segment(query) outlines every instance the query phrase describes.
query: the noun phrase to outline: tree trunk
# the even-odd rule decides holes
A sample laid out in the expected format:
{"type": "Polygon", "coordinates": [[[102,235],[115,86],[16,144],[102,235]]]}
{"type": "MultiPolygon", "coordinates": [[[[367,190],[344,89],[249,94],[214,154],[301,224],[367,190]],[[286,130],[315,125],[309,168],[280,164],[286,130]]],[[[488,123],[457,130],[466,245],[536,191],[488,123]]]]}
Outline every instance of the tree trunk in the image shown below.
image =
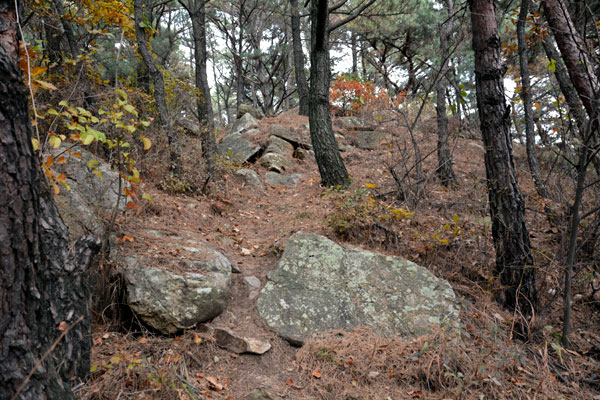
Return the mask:
{"type": "Polygon", "coordinates": [[[301,40],[300,19],[297,0],[290,0],[291,6],[291,20],[292,40],[294,64],[294,68],[299,98],[299,114],[305,116],[309,116],[309,90],[308,83],[305,72],[305,63],[303,49],[301,40]]]}
{"type": "Polygon", "coordinates": [[[145,15],[147,6],[146,0],[134,0],[134,24],[138,48],[143,60],[154,83],[154,96],[162,129],[166,131],[170,153],[170,163],[169,168],[171,172],[176,175],[180,175],[181,171],[181,163],[174,129],[172,127],[172,122],[169,116],[166,100],[166,95],[163,74],[159,69],[153,56],[150,51],[145,30],[140,24],[149,20],[145,15]]]}
{"type": "Polygon", "coordinates": [[[512,150],[512,142],[510,132],[510,111],[505,102],[503,80],[506,69],[500,58],[500,42],[495,15],[495,0],[470,0],[476,83],[477,102],[484,145],[486,149],[485,160],[493,239],[496,252],[496,272],[499,276],[502,287],[499,300],[511,309],[519,309],[523,315],[531,315],[537,299],[535,283],[535,269],[527,267],[532,265],[533,260],[531,256],[529,234],[524,222],[524,203],[518,185],[512,150]]]}
{"type": "Polygon", "coordinates": [[[350,184],[349,176],[339,151],[333,132],[330,112],[329,99],[330,77],[329,44],[329,13],[327,0],[311,0],[311,54],[310,111],[309,116],[311,139],[323,185],[328,187],[337,186],[346,187],[350,184]]]}
{"type": "Polygon", "coordinates": [[[449,137],[448,122],[445,98],[446,98],[447,78],[449,54],[448,44],[453,28],[453,15],[454,13],[453,0],[446,0],[445,2],[448,14],[448,19],[443,25],[439,27],[440,33],[440,53],[441,60],[439,77],[436,86],[436,110],[438,130],[438,138],[437,149],[438,163],[437,172],[444,186],[456,185],[457,181],[456,176],[453,170],[451,153],[448,141],[449,137]]]}
{"type": "Polygon", "coordinates": [[[519,58],[522,89],[520,93],[524,108],[526,145],[528,164],[538,195],[543,198],[549,198],[548,192],[542,179],[536,152],[532,102],[531,95],[530,75],[528,61],[528,46],[525,33],[525,26],[528,13],[530,0],[522,0],[519,16],[516,27],[517,31],[518,47],[519,58]]]}
{"type": "Polygon", "coordinates": [[[14,2],[0,0],[0,131],[0,181],[4,187],[0,194],[0,282],[0,376],[0,398],[8,399],[20,393],[20,399],[74,399],[69,385],[76,379],[84,379],[89,371],[89,354],[91,346],[91,328],[87,279],[90,262],[100,245],[99,240],[89,237],[79,239],[73,253],[69,251],[68,232],[59,214],[51,194],[40,170],[38,159],[32,147],[27,94],[18,65],[18,39],[14,2]],[[30,371],[36,371],[29,378],[30,371]]]}
{"type": "Polygon", "coordinates": [[[206,184],[214,178],[216,166],[216,140],[213,129],[214,125],[214,118],[209,84],[208,84],[206,63],[207,57],[206,34],[206,25],[205,0],[190,0],[188,10],[192,24],[194,43],[195,67],[195,80],[196,88],[201,92],[197,99],[197,108],[200,124],[205,127],[205,132],[201,137],[203,158],[206,164],[207,174],[206,184]]]}
{"type": "Polygon", "coordinates": [[[585,51],[586,46],[576,29],[572,21],[567,7],[563,0],[543,0],[542,3],[545,15],[549,25],[554,35],[572,82],[590,118],[594,113],[594,93],[599,87],[597,78],[592,70],[592,65],[585,51]]]}

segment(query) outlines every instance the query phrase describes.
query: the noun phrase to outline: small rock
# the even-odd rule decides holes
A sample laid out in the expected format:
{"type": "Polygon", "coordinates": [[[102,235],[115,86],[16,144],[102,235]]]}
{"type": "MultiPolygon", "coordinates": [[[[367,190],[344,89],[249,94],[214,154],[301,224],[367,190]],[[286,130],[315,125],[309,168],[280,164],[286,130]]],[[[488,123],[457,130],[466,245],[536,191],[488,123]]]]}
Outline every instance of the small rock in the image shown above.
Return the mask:
{"type": "Polygon", "coordinates": [[[261,109],[252,106],[247,104],[241,104],[239,108],[238,118],[242,117],[243,115],[248,113],[248,114],[252,115],[255,119],[261,119],[265,116],[261,109]]]}
{"type": "Polygon", "coordinates": [[[283,400],[281,397],[273,395],[263,390],[259,389],[256,389],[253,391],[244,398],[244,400],[283,400]]]}
{"type": "Polygon", "coordinates": [[[242,255],[247,256],[251,255],[251,250],[242,247],[241,251],[242,255]]]}
{"type": "Polygon", "coordinates": [[[239,176],[243,177],[247,184],[255,187],[261,190],[264,190],[264,186],[260,180],[259,175],[253,170],[247,168],[243,168],[236,171],[235,174],[239,176]]]}
{"type": "Polygon", "coordinates": [[[283,175],[279,173],[269,171],[265,175],[265,181],[269,184],[275,186],[287,186],[296,185],[300,180],[302,176],[301,174],[283,175]]]}
{"type": "Polygon", "coordinates": [[[372,379],[377,378],[380,374],[380,372],[376,371],[371,371],[368,373],[368,377],[372,379]]]}
{"type": "Polygon", "coordinates": [[[261,355],[269,351],[271,347],[270,343],[259,340],[258,339],[242,337],[237,336],[227,329],[221,328],[213,328],[213,335],[218,346],[237,354],[245,353],[249,353],[261,355]]]}
{"type": "Polygon", "coordinates": [[[260,289],[261,285],[261,282],[257,277],[253,276],[248,276],[243,278],[244,283],[247,285],[250,290],[260,289]]]}
{"type": "Polygon", "coordinates": [[[258,128],[258,123],[254,117],[249,113],[247,113],[237,120],[236,120],[231,130],[231,133],[238,133],[246,131],[252,129],[258,128]]]}
{"type": "Polygon", "coordinates": [[[305,130],[302,134],[288,129],[280,125],[272,125],[270,132],[272,136],[276,136],[290,143],[296,147],[307,149],[311,149],[312,147],[310,138],[308,133],[305,130]]]}
{"type": "Polygon", "coordinates": [[[387,133],[378,131],[359,131],[356,136],[356,146],[361,149],[370,150],[376,149],[381,140],[388,135],[387,133]]]}
{"type": "Polygon", "coordinates": [[[292,166],[292,162],[284,156],[280,154],[274,153],[267,153],[260,158],[260,163],[271,171],[281,173],[292,166]]]}

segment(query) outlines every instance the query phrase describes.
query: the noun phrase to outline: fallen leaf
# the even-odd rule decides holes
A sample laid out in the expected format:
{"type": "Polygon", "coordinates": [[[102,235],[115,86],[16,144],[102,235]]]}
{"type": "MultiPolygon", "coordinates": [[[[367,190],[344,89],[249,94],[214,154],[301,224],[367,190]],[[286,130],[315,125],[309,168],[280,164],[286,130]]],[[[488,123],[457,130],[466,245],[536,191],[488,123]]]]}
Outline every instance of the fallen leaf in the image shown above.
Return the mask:
{"type": "Polygon", "coordinates": [[[59,324],[58,329],[60,331],[64,331],[66,329],[67,325],[66,321],[63,321],[59,324]]]}
{"type": "Polygon", "coordinates": [[[145,337],[143,337],[139,339],[139,342],[143,344],[147,343],[148,341],[149,340],[145,337]]]}
{"type": "Polygon", "coordinates": [[[320,379],[322,375],[320,371],[318,370],[313,370],[312,372],[312,376],[318,379],[320,379]]]}
{"type": "Polygon", "coordinates": [[[205,379],[208,381],[212,389],[216,391],[222,391],[224,387],[219,383],[217,378],[212,376],[207,376],[205,379]]]}
{"type": "Polygon", "coordinates": [[[287,382],[286,380],[286,385],[291,386],[292,386],[294,382],[293,381],[291,378],[288,378],[287,382]]]}

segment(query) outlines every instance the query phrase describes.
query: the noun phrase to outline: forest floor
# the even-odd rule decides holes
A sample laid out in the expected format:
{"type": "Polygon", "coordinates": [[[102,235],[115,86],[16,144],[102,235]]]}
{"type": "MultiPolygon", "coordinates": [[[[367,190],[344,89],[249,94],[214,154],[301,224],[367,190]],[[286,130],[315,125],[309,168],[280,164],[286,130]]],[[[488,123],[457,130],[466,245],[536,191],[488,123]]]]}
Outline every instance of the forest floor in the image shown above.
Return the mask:
{"type": "MultiPolygon", "coordinates": [[[[153,197],[153,203],[117,222],[117,237],[132,237],[122,245],[144,249],[143,230],[160,228],[163,232],[198,234],[240,268],[242,273],[233,274],[229,301],[225,312],[206,325],[227,328],[237,334],[270,342],[272,349],[263,355],[235,354],[218,347],[203,325],[172,337],[159,336],[138,327],[126,329],[99,314],[93,335],[92,372],[89,381],[75,390],[81,399],[277,399],[530,398],[600,399],[600,335],[596,334],[600,324],[599,299],[581,273],[575,286],[573,349],[568,351],[559,345],[562,306],[559,232],[537,211],[544,206],[537,198],[527,168],[524,148],[514,146],[520,181],[527,205],[527,221],[535,251],[541,299],[528,343],[514,338],[515,317],[493,301],[493,251],[491,239],[482,144],[480,140],[453,135],[454,166],[460,183],[452,189],[443,188],[435,175],[435,120],[420,124],[415,138],[420,145],[425,181],[419,192],[411,185],[403,202],[397,199],[397,186],[387,167],[401,161],[410,168],[413,158],[408,131],[392,123],[382,125],[394,135],[372,152],[351,147],[342,154],[353,181],[348,193],[322,189],[315,160],[299,161],[288,173],[302,173],[302,178],[296,186],[276,187],[266,184],[264,192],[248,185],[233,173],[237,166],[222,164],[221,179],[212,189],[212,195],[173,195],[157,189],[150,175],[143,189],[153,197]],[[254,275],[265,285],[268,273],[274,269],[290,235],[299,230],[317,233],[337,241],[392,255],[399,255],[423,265],[436,275],[450,281],[460,301],[465,334],[459,344],[447,341],[442,332],[419,339],[379,337],[367,330],[326,335],[295,349],[264,326],[254,312],[255,301],[242,279],[254,275]],[[401,218],[390,219],[388,210],[402,208],[410,212],[401,218]]],[[[290,112],[259,121],[264,141],[272,123],[296,129],[308,120],[290,112]]],[[[176,249],[155,243],[147,250],[174,257],[176,249]]],[[[568,199],[569,182],[555,181],[551,189],[568,199]]],[[[188,167],[192,169],[198,154],[187,154],[188,167]]],[[[262,177],[267,170],[257,163],[251,166],[262,177]]],[[[551,205],[562,212],[558,201],[551,205]]],[[[414,169],[408,172],[414,181],[414,169]]]]}

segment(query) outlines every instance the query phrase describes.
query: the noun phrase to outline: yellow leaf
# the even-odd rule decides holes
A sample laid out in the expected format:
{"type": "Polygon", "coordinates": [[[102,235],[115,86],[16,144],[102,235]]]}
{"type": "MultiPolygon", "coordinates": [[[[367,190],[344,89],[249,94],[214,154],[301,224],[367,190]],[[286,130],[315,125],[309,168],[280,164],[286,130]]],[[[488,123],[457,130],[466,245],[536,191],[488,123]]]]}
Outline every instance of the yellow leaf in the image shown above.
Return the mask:
{"type": "Polygon", "coordinates": [[[48,90],[57,90],[56,86],[48,82],[43,81],[39,80],[36,79],[35,82],[40,86],[48,90]]]}
{"type": "Polygon", "coordinates": [[[148,138],[144,136],[140,136],[140,138],[143,142],[144,150],[148,150],[151,148],[152,144],[151,140],[148,138]]]}
{"type": "Polygon", "coordinates": [[[39,148],[39,141],[37,139],[33,138],[32,139],[32,143],[34,151],[37,151],[39,148]]]}
{"type": "Polygon", "coordinates": [[[117,356],[113,356],[112,358],[111,356],[110,362],[113,364],[118,364],[121,360],[121,358],[117,356]]]}
{"type": "Polygon", "coordinates": [[[377,186],[375,184],[371,183],[365,183],[365,187],[372,189],[375,189],[377,186]]]}
{"type": "Polygon", "coordinates": [[[51,135],[48,140],[51,147],[55,149],[59,147],[61,143],[61,138],[57,136],[53,135],[51,135]]]}
{"type": "Polygon", "coordinates": [[[537,101],[535,104],[535,108],[538,109],[542,108],[541,107],[539,103],[537,101]]]}
{"type": "Polygon", "coordinates": [[[455,224],[459,222],[460,221],[460,217],[458,215],[454,215],[453,218],[453,220],[455,224]]]}
{"type": "Polygon", "coordinates": [[[440,243],[444,245],[449,245],[449,241],[446,239],[440,239],[438,240],[439,242],[440,243]]]}
{"type": "Polygon", "coordinates": [[[87,145],[89,145],[94,140],[94,136],[86,133],[85,135],[81,135],[80,138],[82,142],[82,144],[87,145]]]}

